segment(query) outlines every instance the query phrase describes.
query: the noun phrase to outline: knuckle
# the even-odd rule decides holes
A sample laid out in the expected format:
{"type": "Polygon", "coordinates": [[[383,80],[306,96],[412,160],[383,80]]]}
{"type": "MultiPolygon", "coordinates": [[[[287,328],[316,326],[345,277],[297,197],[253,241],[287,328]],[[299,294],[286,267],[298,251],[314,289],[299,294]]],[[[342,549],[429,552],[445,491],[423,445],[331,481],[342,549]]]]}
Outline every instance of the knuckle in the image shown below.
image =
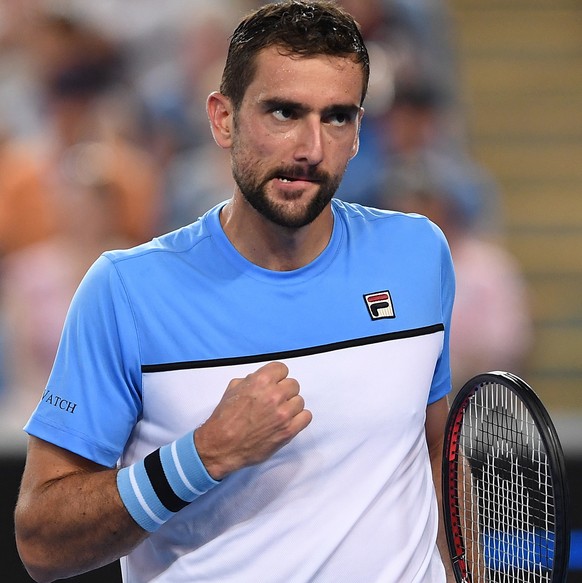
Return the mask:
{"type": "Polygon", "coordinates": [[[227,386],[227,391],[231,392],[238,388],[243,381],[243,379],[239,378],[234,378],[232,379],[231,379],[227,386]]]}
{"type": "Polygon", "coordinates": [[[272,378],[268,371],[264,370],[265,369],[261,369],[255,372],[248,375],[247,379],[257,385],[263,387],[268,385],[272,382],[272,378]]]}
{"type": "Polygon", "coordinates": [[[286,408],[279,407],[276,410],[274,415],[276,423],[279,428],[283,428],[287,426],[291,418],[290,414],[286,408]]]}

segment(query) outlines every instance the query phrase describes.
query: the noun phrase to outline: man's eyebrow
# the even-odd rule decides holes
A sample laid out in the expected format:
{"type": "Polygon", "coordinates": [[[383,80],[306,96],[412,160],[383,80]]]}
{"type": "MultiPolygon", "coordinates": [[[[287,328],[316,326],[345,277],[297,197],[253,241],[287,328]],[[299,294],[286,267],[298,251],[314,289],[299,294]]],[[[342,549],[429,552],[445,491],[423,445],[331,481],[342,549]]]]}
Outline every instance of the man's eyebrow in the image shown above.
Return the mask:
{"type": "Polygon", "coordinates": [[[359,112],[360,112],[361,108],[359,105],[351,104],[338,104],[332,105],[324,109],[323,112],[324,116],[327,116],[339,113],[347,114],[351,117],[356,117],[359,112]]]}
{"type": "Polygon", "coordinates": [[[283,98],[270,98],[262,101],[262,106],[267,110],[286,109],[290,109],[296,111],[300,111],[305,112],[310,111],[308,107],[298,102],[283,98]]]}
{"type": "MultiPolygon", "coordinates": [[[[283,98],[272,98],[262,101],[262,105],[266,110],[289,109],[298,112],[307,112],[311,111],[311,108],[299,102],[283,98]]],[[[322,111],[322,116],[327,116],[338,113],[344,113],[355,117],[360,111],[360,106],[352,103],[337,103],[324,108],[322,111]]]]}

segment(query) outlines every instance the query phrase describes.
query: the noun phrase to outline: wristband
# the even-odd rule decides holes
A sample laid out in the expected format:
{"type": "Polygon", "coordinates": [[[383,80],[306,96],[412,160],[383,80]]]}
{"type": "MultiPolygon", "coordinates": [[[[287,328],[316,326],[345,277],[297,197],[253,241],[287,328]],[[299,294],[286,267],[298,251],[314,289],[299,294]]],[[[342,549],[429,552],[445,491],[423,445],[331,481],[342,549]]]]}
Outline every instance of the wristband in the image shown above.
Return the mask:
{"type": "Polygon", "coordinates": [[[177,512],[219,483],[209,475],[199,456],[194,443],[193,431],[181,438],[152,452],[143,460],[119,470],[117,476],[117,486],[122,501],[136,523],[149,532],[154,532],[177,512]]]}

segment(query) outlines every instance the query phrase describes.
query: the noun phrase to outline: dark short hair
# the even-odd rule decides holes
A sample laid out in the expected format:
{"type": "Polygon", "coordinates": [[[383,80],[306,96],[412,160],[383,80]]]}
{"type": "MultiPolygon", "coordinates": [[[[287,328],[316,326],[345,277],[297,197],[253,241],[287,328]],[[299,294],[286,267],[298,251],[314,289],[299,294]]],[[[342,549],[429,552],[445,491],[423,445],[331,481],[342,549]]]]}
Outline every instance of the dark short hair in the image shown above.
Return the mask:
{"type": "Polygon", "coordinates": [[[369,78],[369,56],[357,23],[347,12],[330,0],[287,0],[268,4],[252,12],[241,21],[232,35],[221,83],[220,91],[232,101],[235,110],[239,109],[247,89],[254,77],[256,70],[256,56],[261,50],[273,46],[277,47],[285,54],[307,57],[322,55],[349,57],[362,66],[363,78],[361,105],[366,95],[369,78]]]}

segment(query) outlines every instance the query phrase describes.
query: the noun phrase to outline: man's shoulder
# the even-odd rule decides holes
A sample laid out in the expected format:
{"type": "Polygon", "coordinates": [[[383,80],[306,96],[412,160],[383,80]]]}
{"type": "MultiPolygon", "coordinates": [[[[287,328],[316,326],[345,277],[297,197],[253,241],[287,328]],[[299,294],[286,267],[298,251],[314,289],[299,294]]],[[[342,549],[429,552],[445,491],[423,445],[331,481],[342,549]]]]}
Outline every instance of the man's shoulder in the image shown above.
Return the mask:
{"type": "Polygon", "coordinates": [[[355,203],[346,202],[335,198],[333,202],[334,211],[337,215],[342,217],[348,226],[369,225],[379,229],[402,230],[411,230],[414,232],[425,230],[433,231],[432,230],[440,231],[439,227],[434,224],[426,217],[422,215],[414,213],[407,213],[386,209],[375,208],[355,203]]]}
{"type": "Polygon", "coordinates": [[[195,248],[200,243],[209,237],[210,235],[206,225],[204,216],[190,224],[170,232],[165,233],[139,245],[130,248],[111,250],[104,253],[104,255],[110,262],[117,264],[154,261],[162,260],[169,254],[173,255],[187,253],[195,248]]]}

